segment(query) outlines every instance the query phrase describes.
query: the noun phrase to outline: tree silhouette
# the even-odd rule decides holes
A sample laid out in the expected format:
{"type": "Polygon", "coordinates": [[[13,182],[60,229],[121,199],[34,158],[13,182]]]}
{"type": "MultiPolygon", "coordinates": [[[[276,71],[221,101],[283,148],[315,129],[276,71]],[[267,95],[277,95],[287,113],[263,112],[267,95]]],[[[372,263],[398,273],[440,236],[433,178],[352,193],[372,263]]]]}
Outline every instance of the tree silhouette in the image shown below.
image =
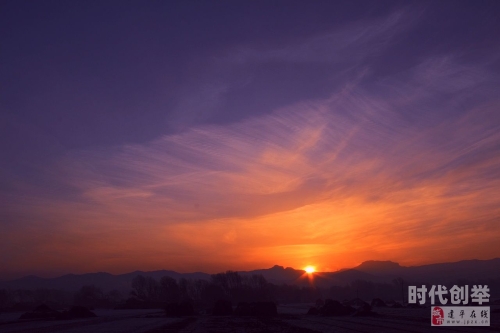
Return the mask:
{"type": "Polygon", "coordinates": [[[400,277],[399,277],[395,279],[394,278],[393,282],[396,286],[401,288],[402,303],[404,306],[405,302],[404,286],[407,284],[405,280],[400,277]]]}
{"type": "Polygon", "coordinates": [[[76,305],[83,306],[89,308],[94,308],[99,306],[103,304],[104,299],[104,295],[101,289],[93,285],[88,285],[83,287],[74,295],[74,304],[76,305]]]}
{"type": "Polygon", "coordinates": [[[176,302],[180,301],[181,291],[180,293],[179,285],[178,285],[176,280],[170,277],[166,276],[165,276],[160,279],[161,299],[163,301],[172,302],[176,302]]]}

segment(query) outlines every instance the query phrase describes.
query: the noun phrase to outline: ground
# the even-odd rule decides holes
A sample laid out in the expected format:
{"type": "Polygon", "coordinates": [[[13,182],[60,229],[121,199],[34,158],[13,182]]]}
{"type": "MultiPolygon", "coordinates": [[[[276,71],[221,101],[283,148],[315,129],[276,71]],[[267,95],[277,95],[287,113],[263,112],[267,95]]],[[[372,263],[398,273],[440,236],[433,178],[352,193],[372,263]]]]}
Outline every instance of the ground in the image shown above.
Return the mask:
{"type": "MultiPolygon", "coordinates": [[[[437,332],[500,332],[500,313],[492,313],[492,323],[490,327],[430,327],[430,308],[418,309],[400,309],[380,308],[374,309],[380,315],[376,317],[328,317],[310,316],[304,315],[311,304],[291,304],[278,307],[279,316],[274,318],[238,317],[230,316],[216,317],[204,315],[182,318],[166,318],[161,311],[153,310],[96,310],[97,318],[62,321],[31,321],[21,322],[16,320],[22,313],[1,313],[0,318],[0,333],[51,333],[55,332],[62,333],[162,333],[254,333],[307,333],[324,332],[347,333],[358,332],[365,333],[378,332],[385,333],[408,332],[414,333],[437,332]]],[[[492,306],[492,311],[500,306],[492,306]]]]}

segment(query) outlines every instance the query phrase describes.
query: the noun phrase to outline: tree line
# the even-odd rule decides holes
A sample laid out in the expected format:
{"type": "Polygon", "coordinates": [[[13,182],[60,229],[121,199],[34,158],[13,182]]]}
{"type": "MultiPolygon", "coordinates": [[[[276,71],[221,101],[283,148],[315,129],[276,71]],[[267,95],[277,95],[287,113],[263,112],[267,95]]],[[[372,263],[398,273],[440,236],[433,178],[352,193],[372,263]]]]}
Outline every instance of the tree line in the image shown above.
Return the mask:
{"type": "MultiPolygon", "coordinates": [[[[228,271],[223,273],[213,274],[209,280],[181,278],[177,280],[169,276],[165,276],[158,280],[149,276],[137,275],[132,279],[129,292],[115,290],[104,292],[99,287],[92,285],[83,286],[76,292],[71,292],[53,289],[27,290],[23,289],[13,290],[0,289],[0,311],[27,311],[40,304],[46,304],[55,309],[69,308],[74,305],[81,305],[91,309],[96,308],[163,308],[165,304],[188,301],[198,308],[210,308],[217,300],[226,300],[236,304],[240,302],[271,301],[278,303],[313,303],[320,299],[351,300],[357,297],[369,302],[372,298],[380,298],[386,301],[390,300],[405,301],[406,297],[407,282],[397,278],[391,283],[379,283],[370,281],[358,280],[344,286],[319,287],[269,283],[262,275],[243,275],[234,271],[228,271]]],[[[493,292],[500,289],[500,279],[485,281],[481,284],[488,284],[493,292]]],[[[461,284],[467,284],[466,280],[461,284]]]]}

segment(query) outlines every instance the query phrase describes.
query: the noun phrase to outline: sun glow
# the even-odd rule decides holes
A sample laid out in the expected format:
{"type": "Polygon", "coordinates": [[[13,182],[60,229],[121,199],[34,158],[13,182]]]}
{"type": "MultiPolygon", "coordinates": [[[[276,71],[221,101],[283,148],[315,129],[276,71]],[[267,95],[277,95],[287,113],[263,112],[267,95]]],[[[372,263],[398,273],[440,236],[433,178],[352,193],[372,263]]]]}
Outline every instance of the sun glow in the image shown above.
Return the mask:
{"type": "Polygon", "coordinates": [[[315,272],[315,267],[311,266],[306,266],[304,270],[307,272],[305,273],[311,274],[315,272]]]}

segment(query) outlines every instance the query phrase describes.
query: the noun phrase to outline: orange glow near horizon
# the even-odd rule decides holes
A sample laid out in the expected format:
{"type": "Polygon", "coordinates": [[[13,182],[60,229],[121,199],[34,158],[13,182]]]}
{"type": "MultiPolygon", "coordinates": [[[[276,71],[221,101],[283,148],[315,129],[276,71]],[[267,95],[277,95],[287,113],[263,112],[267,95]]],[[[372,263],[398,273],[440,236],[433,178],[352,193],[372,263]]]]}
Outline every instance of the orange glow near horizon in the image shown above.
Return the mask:
{"type": "MultiPolygon", "coordinates": [[[[9,272],[49,271],[126,273],[131,271],[168,269],[183,272],[201,271],[215,273],[227,270],[249,270],[279,266],[298,268],[314,263],[320,271],[352,267],[366,260],[391,260],[405,266],[472,259],[491,259],[499,255],[496,245],[500,232],[499,178],[482,182],[478,177],[499,166],[500,156],[492,154],[481,160],[442,172],[442,168],[461,156],[453,150],[429,148],[427,141],[433,132],[404,134],[397,138],[378,136],[378,124],[367,125],[362,129],[348,119],[316,111],[330,104],[326,103],[310,110],[299,107],[225,128],[213,127],[199,128],[174,136],[167,136],[148,144],[123,147],[116,151],[75,154],[67,157],[58,166],[69,183],[83,194],[75,199],[30,198],[30,204],[8,207],[26,220],[24,228],[9,227],[1,231],[10,244],[27,250],[13,252],[9,272]],[[123,183],[115,182],[113,170],[118,170],[123,183]],[[104,167],[100,173],[94,172],[93,164],[104,167]],[[178,155],[172,155],[168,147],[175,147],[178,155]]],[[[476,130],[467,124],[476,123],[465,117],[452,125],[456,132],[474,137],[476,130]]],[[[482,119],[479,112],[471,115],[479,123],[482,119]]]]}

